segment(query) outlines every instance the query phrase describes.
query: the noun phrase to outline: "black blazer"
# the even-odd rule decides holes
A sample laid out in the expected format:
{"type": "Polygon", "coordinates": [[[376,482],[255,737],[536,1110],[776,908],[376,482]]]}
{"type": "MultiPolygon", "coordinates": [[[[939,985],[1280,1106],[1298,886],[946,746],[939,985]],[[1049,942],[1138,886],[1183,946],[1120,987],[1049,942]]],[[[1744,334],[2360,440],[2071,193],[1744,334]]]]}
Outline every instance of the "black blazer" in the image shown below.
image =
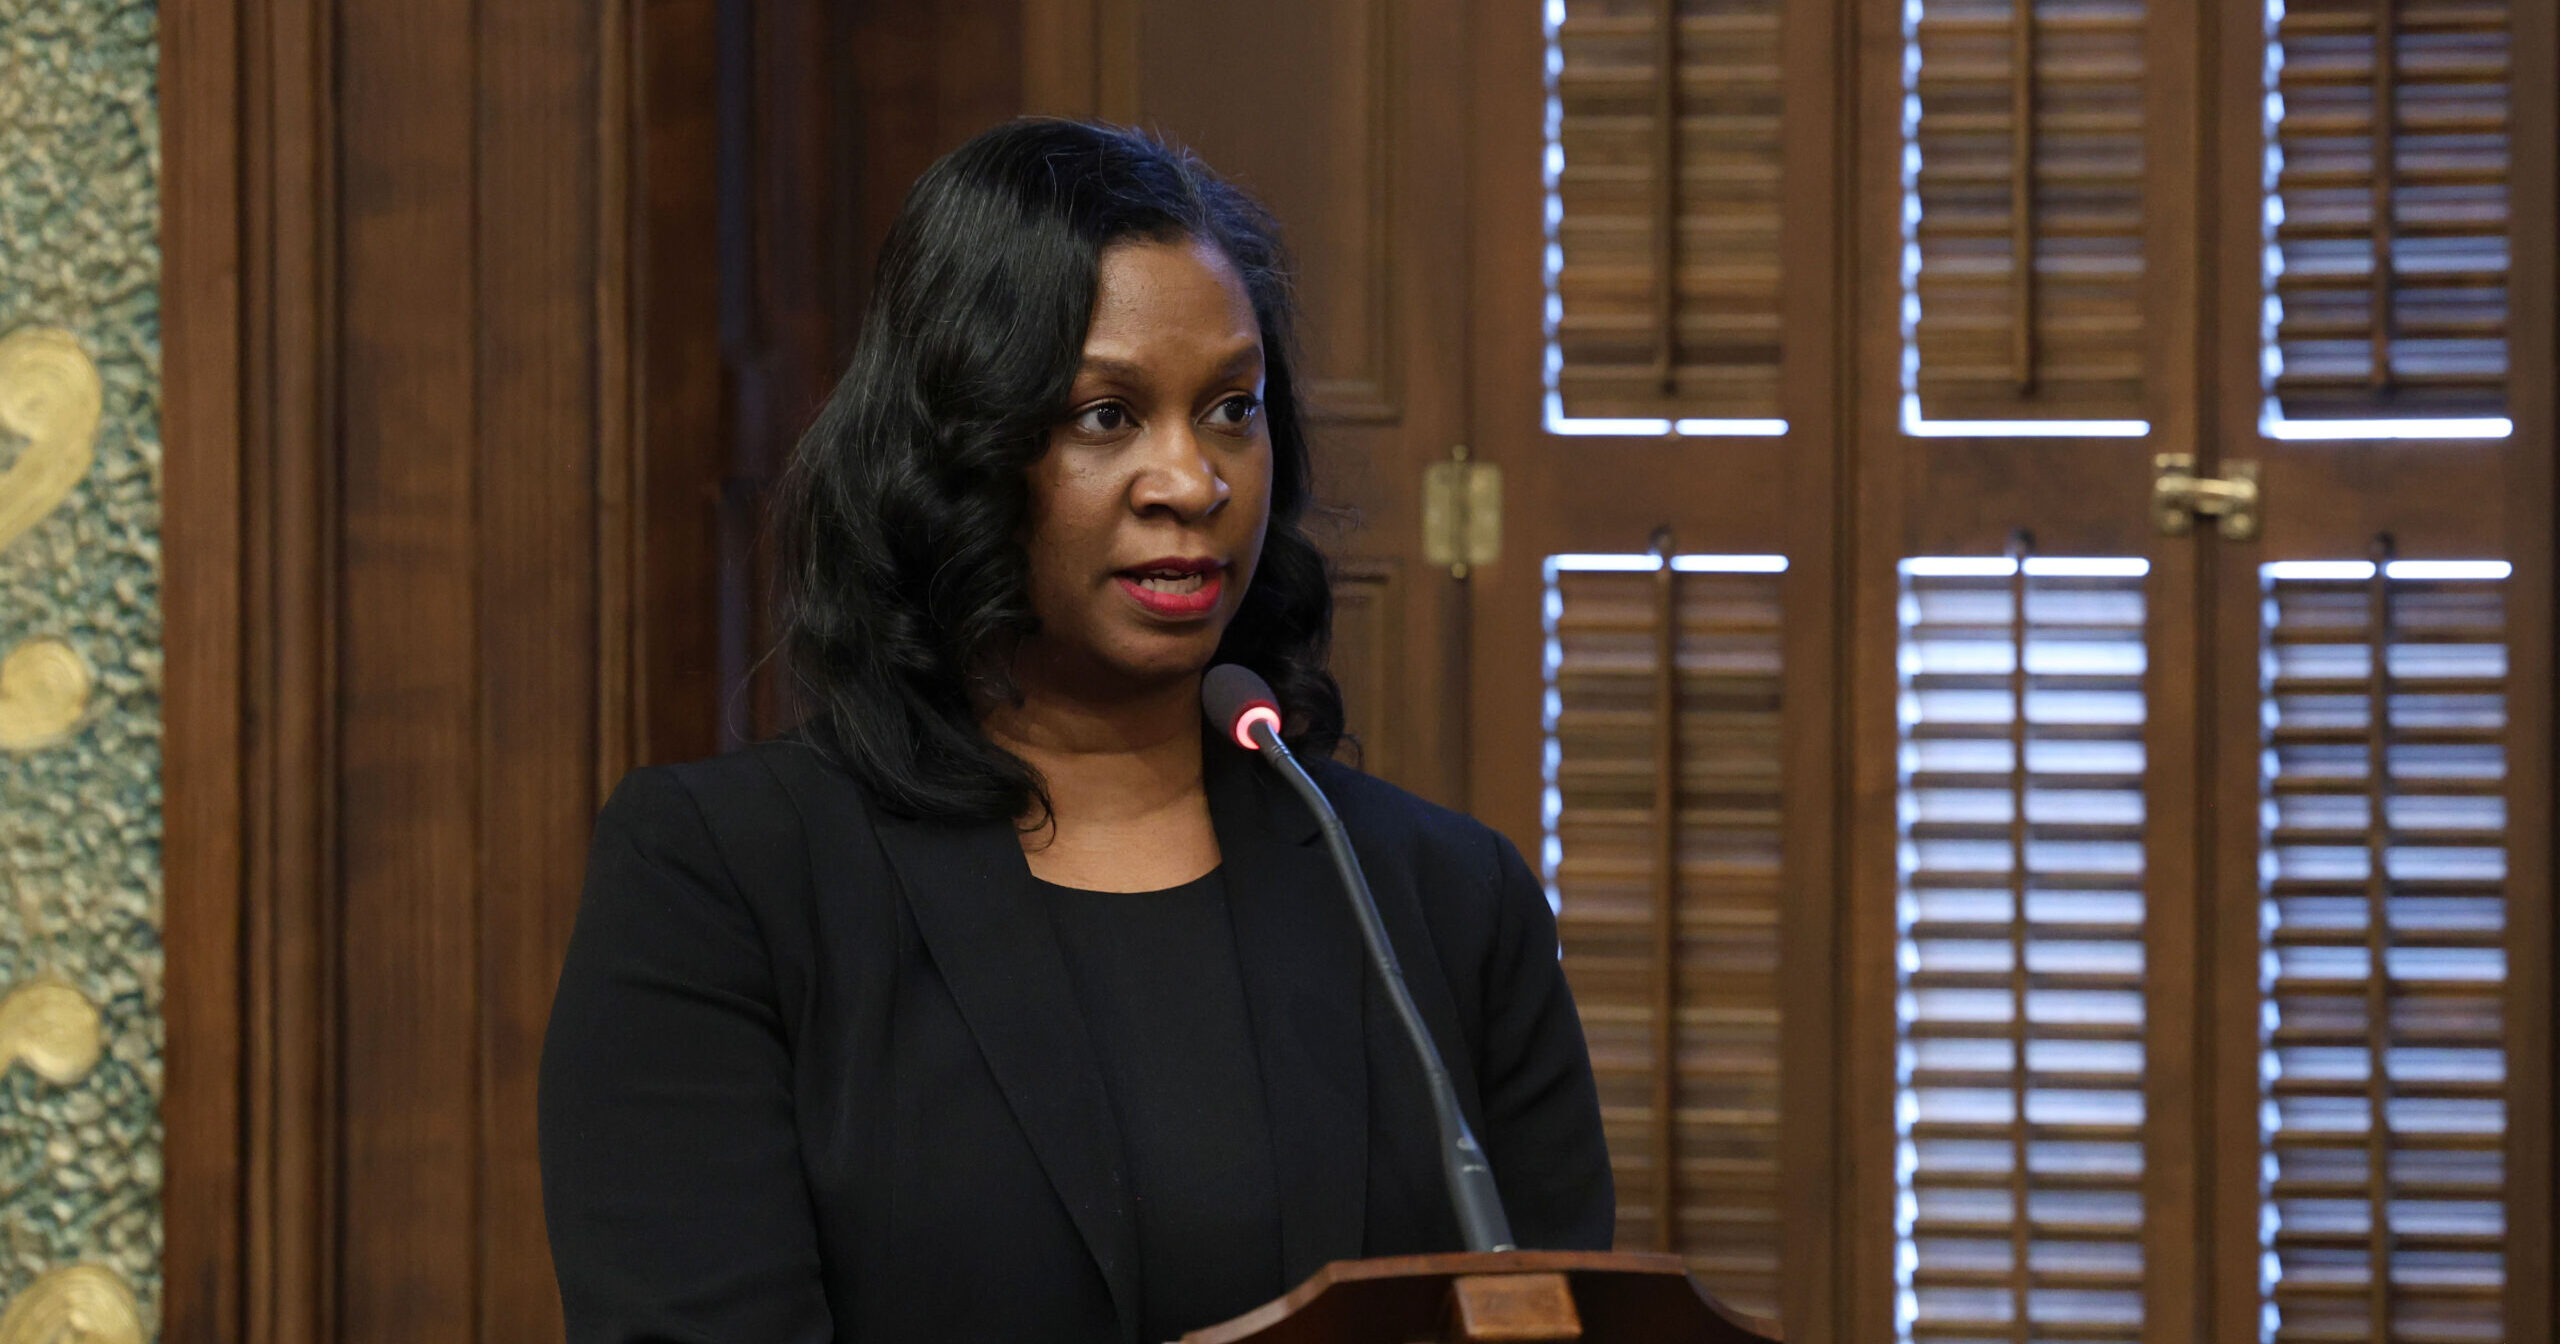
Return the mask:
{"type": "MultiPolygon", "coordinates": [[[[545,1206],[571,1341],[812,1344],[833,1340],[1137,1340],[1136,1235],[1113,1120],[1056,940],[1009,826],[918,823],[876,810],[853,778],[805,744],[774,742],[701,763],[635,771],[605,805],[541,1063],[540,1146],[545,1206]]],[[[1292,1285],[1334,1258],[1463,1249],[1444,1193],[1431,1114],[1413,1060],[1371,975],[1311,814],[1247,753],[1210,738],[1205,784],[1229,886],[1279,1178],[1281,1268],[1292,1285]]],[[[1615,1210],[1593,1080],[1543,892],[1512,845],[1486,827],[1346,767],[1313,766],[1348,825],[1409,980],[1498,1177],[1518,1239],[1529,1248],[1607,1248],[1615,1210]]]]}

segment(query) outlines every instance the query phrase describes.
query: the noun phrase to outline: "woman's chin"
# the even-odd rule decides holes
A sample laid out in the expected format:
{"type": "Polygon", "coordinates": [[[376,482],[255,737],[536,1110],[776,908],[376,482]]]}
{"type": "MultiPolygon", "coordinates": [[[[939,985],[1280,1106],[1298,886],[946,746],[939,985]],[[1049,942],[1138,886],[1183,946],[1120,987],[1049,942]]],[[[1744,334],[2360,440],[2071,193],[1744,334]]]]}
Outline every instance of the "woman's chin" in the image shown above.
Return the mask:
{"type": "Polygon", "coordinates": [[[1195,679],[1215,660],[1221,631],[1206,630],[1173,636],[1158,632],[1151,637],[1129,640],[1106,660],[1110,667],[1133,685],[1156,687],[1172,681],[1195,679]]]}

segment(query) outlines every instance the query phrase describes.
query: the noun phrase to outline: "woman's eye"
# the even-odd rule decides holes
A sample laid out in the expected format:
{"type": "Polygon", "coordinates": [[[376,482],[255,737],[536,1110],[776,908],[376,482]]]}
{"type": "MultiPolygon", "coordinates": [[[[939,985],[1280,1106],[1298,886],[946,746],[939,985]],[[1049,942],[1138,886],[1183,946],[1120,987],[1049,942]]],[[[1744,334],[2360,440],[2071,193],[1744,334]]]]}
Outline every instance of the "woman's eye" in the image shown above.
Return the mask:
{"type": "Polygon", "coordinates": [[[1240,429],[1250,424],[1262,405],[1259,399],[1251,396],[1239,395],[1222,401],[1212,412],[1212,418],[1221,428],[1240,429]]]}
{"type": "Polygon", "coordinates": [[[1131,422],[1124,407],[1114,403],[1104,403],[1085,409],[1076,416],[1073,425],[1080,432],[1095,435],[1108,435],[1118,432],[1131,422]]]}

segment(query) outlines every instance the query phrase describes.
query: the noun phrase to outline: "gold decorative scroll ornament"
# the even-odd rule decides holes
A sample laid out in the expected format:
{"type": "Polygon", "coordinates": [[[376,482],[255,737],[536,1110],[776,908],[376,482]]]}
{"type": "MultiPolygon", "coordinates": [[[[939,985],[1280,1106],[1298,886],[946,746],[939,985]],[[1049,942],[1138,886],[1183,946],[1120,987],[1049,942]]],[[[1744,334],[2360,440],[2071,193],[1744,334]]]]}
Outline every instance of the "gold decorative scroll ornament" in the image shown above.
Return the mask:
{"type": "Polygon", "coordinates": [[[26,328],[0,338],[0,442],[24,440],[12,463],[0,475],[0,548],[4,548],[54,510],[90,470],[103,402],[101,381],[96,369],[70,333],[54,328],[26,328]]]}
{"type": "Polygon", "coordinates": [[[87,705],[93,678],[85,659],[59,639],[41,638],[27,641],[0,659],[0,750],[24,752],[51,745],[65,739],[78,724],[87,705]]]}
{"type": "MultiPolygon", "coordinates": [[[[22,1061],[38,1075],[59,1086],[77,1082],[96,1064],[101,1052],[101,1017],[95,1006],[73,986],[49,974],[25,982],[0,999],[0,1070],[22,1061]]],[[[0,1344],[9,1344],[13,1337],[0,1332],[0,1344]]]]}
{"type": "Polygon", "coordinates": [[[35,1280],[0,1315],[0,1344],[140,1344],[144,1337],[137,1299],[125,1282],[111,1270],[93,1264],[78,1264],[52,1271],[35,1280]]]}

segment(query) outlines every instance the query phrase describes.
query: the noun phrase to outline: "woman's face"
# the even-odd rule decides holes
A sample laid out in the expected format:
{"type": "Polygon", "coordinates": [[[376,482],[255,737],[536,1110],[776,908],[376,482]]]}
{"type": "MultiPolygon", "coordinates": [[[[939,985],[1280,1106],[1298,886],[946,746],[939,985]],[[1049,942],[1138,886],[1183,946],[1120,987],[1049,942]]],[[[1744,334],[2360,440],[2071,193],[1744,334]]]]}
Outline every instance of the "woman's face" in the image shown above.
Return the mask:
{"type": "Polygon", "coordinates": [[[1273,452],[1262,406],[1264,355],[1254,311],[1239,273],[1213,243],[1117,243],[1099,257],[1096,299],[1065,421],[1051,430],[1046,451],[1031,467],[1030,597],[1040,631],[1024,649],[1033,675],[1100,693],[1191,676],[1208,665],[1253,576],[1269,515],[1273,452]]]}

